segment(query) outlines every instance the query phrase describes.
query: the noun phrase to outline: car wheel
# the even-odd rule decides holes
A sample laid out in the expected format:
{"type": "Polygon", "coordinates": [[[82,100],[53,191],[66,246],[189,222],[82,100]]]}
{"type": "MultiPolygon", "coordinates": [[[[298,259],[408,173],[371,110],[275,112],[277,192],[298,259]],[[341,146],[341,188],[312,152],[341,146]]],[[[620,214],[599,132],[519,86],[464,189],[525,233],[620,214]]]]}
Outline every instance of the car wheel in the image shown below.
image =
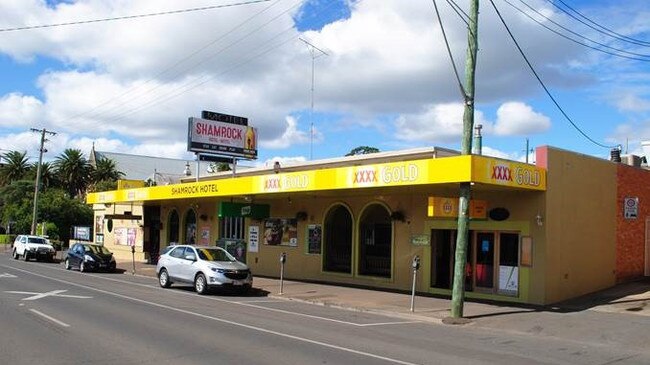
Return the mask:
{"type": "Polygon", "coordinates": [[[13,258],[17,260],[19,259],[19,256],[16,250],[14,248],[13,253],[13,258]]]}
{"type": "Polygon", "coordinates": [[[29,260],[29,256],[27,251],[25,251],[23,255],[23,259],[24,261],[28,261],[29,260]]]}
{"type": "Polygon", "coordinates": [[[161,269],[161,270],[159,274],[159,283],[161,287],[165,288],[169,288],[171,285],[171,281],[170,281],[168,273],[166,269],[161,269]]]}
{"type": "Polygon", "coordinates": [[[196,276],[194,284],[195,290],[198,294],[202,295],[206,293],[207,291],[207,284],[205,276],[201,273],[200,273],[196,276]]]}
{"type": "Polygon", "coordinates": [[[72,268],[70,264],[69,259],[66,258],[65,261],[64,265],[66,270],[71,270],[71,268],[72,268]]]}
{"type": "Polygon", "coordinates": [[[81,272],[86,272],[87,270],[85,266],[85,263],[83,261],[80,263],[79,270],[81,272]]]}

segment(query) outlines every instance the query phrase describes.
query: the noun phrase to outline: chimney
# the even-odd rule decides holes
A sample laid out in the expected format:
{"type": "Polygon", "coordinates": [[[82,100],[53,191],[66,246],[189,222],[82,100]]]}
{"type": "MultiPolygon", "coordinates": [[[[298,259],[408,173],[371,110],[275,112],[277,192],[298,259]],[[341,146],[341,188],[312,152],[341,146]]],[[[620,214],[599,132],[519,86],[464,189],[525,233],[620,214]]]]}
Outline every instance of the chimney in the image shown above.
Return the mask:
{"type": "Polygon", "coordinates": [[[619,148],[612,148],[610,152],[610,160],[613,162],[621,163],[621,152],[619,148]]]}

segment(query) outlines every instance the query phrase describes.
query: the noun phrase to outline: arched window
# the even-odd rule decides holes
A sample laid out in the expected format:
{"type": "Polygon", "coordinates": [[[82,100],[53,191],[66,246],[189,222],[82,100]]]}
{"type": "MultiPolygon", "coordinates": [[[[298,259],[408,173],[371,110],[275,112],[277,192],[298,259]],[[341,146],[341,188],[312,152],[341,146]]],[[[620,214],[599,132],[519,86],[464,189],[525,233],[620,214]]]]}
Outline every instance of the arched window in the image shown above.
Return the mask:
{"type": "Polygon", "coordinates": [[[359,274],[363,275],[383,277],[391,277],[392,257],[392,225],[389,211],[383,205],[375,203],[368,206],[363,212],[360,217],[359,230],[358,260],[359,274]]]}
{"type": "Polygon", "coordinates": [[[196,229],[197,231],[196,222],[197,224],[196,218],[196,214],[193,209],[189,209],[186,213],[184,221],[185,223],[185,238],[184,243],[191,245],[196,244],[196,229]]]}
{"type": "Polygon", "coordinates": [[[323,237],[324,253],[323,270],[333,272],[352,273],[352,267],[352,217],[350,211],[343,205],[339,204],[332,207],[325,216],[323,237]]]}
{"type": "Polygon", "coordinates": [[[179,215],[175,209],[170,212],[168,220],[168,244],[176,243],[176,244],[180,242],[179,231],[179,215]]]}

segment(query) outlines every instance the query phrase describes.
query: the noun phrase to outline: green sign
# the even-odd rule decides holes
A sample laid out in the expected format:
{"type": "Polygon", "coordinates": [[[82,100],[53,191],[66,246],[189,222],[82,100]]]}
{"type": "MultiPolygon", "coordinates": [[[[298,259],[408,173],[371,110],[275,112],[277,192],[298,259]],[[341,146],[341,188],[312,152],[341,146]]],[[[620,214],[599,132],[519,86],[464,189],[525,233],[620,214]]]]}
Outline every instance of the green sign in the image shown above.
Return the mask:
{"type": "Polygon", "coordinates": [[[243,203],[221,202],[218,207],[218,215],[220,218],[227,217],[248,217],[256,219],[264,219],[270,217],[270,206],[266,204],[249,204],[243,203]]]}

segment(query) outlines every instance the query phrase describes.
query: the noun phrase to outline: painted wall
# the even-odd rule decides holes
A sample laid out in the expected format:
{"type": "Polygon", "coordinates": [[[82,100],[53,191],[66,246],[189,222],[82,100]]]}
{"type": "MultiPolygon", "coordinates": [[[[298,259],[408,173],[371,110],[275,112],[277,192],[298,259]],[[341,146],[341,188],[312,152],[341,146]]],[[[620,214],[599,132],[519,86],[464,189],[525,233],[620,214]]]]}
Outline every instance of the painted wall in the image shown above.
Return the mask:
{"type": "Polygon", "coordinates": [[[142,252],[144,233],[143,227],[141,225],[142,220],[116,219],[112,219],[112,228],[109,232],[109,225],[108,220],[104,218],[108,214],[125,214],[127,211],[136,216],[143,216],[143,209],[141,205],[128,203],[130,204],[94,204],[93,207],[95,218],[95,241],[97,244],[97,233],[103,234],[103,245],[114,253],[114,257],[119,260],[132,260],[131,248],[128,244],[130,239],[134,240],[136,249],[135,260],[140,261],[145,261],[144,253],[142,252]],[[101,224],[98,219],[102,220],[101,224]],[[131,237],[128,236],[131,232],[131,237]]]}
{"type": "Polygon", "coordinates": [[[541,269],[545,274],[544,282],[545,288],[543,303],[548,304],[575,297],[615,285],[616,267],[616,230],[617,164],[605,160],[549,147],[541,147],[536,150],[538,165],[546,162],[548,171],[547,178],[546,209],[544,224],[547,240],[543,248],[542,263],[541,269]]]}
{"type": "Polygon", "coordinates": [[[622,164],[617,164],[618,187],[616,205],[617,238],[616,261],[616,278],[617,282],[627,281],[638,278],[644,275],[646,242],[646,221],[650,216],[650,171],[622,164]],[[624,215],[624,204],[626,196],[638,198],[638,216],[634,219],[627,219],[624,215]]]}

